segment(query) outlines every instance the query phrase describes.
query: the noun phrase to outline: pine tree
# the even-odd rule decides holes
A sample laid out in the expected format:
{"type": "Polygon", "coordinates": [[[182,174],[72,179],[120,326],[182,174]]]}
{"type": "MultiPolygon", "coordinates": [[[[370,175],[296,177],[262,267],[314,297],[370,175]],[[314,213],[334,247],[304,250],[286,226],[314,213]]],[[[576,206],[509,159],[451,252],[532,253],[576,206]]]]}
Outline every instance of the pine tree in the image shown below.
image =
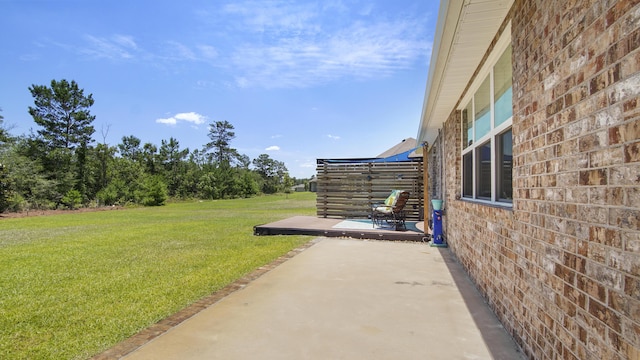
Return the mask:
{"type": "Polygon", "coordinates": [[[58,81],[52,79],[50,87],[42,85],[32,85],[29,89],[34,99],[34,107],[29,107],[29,113],[40,128],[37,132],[38,137],[32,140],[38,151],[37,157],[43,165],[46,177],[57,183],[57,194],[53,200],[58,203],[67,192],[73,189],[79,190],[82,196],[86,199],[87,180],[85,172],[86,164],[86,149],[93,140],[92,136],[95,130],[92,123],[96,117],[90,114],[89,108],[95,103],[91,94],[84,96],[84,90],[79,88],[77,82],[64,80],[58,81]]]}
{"type": "Polygon", "coordinates": [[[234,128],[232,124],[225,120],[226,121],[217,121],[209,125],[209,137],[212,141],[205,146],[206,150],[213,149],[213,159],[220,165],[229,165],[231,161],[237,153],[237,151],[230,147],[230,141],[235,138],[234,128]]]}
{"type": "Polygon", "coordinates": [[[64,80],[58,81],[52,79],[50,88],[43,85],[32,85],[29,89],[34,99],[35,107],[29,107],[29,113],[37,124],[43,128],[37,131],[49,149],[65,149],[72,150],[81,145],[91,143],[94,130],[92,123],[96,117],[91,115],[89,109],[94,103],[92,95],[84,96],[84,90],[79,88],[77,82],[64,80]]]}

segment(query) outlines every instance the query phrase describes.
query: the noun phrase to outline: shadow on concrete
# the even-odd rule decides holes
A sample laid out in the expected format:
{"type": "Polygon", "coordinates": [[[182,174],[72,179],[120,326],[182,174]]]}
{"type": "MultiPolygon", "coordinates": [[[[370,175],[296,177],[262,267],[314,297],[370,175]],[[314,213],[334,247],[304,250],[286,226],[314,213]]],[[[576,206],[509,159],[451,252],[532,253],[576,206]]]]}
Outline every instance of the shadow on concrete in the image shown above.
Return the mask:
{"type": "Polygon", "coordinates": [[[505,333],[509,334],[502,325],[496,327],[496,323],[501,324],[501,323],[486,301],[484,297],[479,291],[476,284],[472,280],[464,268],[450,248],[438,247],[438,249],[469,311],[489,351],[494,359],[512,359],[514,354],[510,351],[506,353],[505,349],[511,349],[515,346],[517,352],[521,355],[521,359],[526,359],[526,357],[520,348],[510,336],[511,342],[507,342],[500,334],[505,333]]]}

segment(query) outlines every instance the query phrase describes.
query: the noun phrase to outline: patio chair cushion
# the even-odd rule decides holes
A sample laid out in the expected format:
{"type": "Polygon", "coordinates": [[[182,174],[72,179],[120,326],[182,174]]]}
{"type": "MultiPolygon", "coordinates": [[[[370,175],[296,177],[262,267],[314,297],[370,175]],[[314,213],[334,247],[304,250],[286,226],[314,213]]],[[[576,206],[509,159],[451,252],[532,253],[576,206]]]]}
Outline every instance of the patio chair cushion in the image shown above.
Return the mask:
{"type": "Polygon", "coordinates": [[[392,206],[395,204],[397,197],[400,192],[400,190],[392,190],[391,194],[388,196],[384,203],[385,206],[392,206]]]}
{"type": "Polygon", "coordinates": [[[377,212],[381,213],[390,214],[392,211],[392,207],[390,206],[378,206],[374,208],[374,211],[377,212]]]}

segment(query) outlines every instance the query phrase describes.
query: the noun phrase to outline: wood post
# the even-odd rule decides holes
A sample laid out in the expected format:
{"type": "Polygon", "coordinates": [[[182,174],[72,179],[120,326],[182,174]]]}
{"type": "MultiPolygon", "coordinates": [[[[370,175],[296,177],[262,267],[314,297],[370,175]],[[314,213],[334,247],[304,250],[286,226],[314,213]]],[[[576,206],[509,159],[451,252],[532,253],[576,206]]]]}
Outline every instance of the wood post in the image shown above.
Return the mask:
{"type": "Polygon", "coordinates": [[[428,142],[424,142],[422,147],[423,157],[423,217],[425,233],[428,232],[430,214],[429,213],[430,209],[429,194],[429,188],[428,155],[428,142]]]}

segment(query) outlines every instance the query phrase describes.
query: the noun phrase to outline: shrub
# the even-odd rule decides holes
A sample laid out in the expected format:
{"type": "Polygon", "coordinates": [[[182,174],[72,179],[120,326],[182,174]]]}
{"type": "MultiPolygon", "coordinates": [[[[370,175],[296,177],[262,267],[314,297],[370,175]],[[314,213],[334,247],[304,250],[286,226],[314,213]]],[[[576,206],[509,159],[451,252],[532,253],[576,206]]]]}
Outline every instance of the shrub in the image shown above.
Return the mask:
{"type": "Polygon", "coordinates": [[[26,200],[19,194],[15,193],[11,193],[8,198],[6,211],[15,212],[19,212],[23,210],[27,207],[28,204],[26,200]]]}
{"type": "Polygon", "coordinates": [[[111,182],[108,186],[100,190],[96,195],[98,202],[104,205],[108,206],[117,204],[118,200],[118,192],[115,186],[114,187],[111,182]]]}
{"type": "Polygon", "coordinates": [[[77,208],[78,206],[82,204],[82,194],[77,190],[73,189],[71,190],[70,190],[62,197],[61,202],[67,208],[72,210],[77,208]]]}
{"type": "Polygon", "coordinates": [[[159,206],[164,205],[168,197],[168,192],[167,185],[157,176],[149,177],[144,180],[140,193],[141,203],[145,206],[159,206]]]}

